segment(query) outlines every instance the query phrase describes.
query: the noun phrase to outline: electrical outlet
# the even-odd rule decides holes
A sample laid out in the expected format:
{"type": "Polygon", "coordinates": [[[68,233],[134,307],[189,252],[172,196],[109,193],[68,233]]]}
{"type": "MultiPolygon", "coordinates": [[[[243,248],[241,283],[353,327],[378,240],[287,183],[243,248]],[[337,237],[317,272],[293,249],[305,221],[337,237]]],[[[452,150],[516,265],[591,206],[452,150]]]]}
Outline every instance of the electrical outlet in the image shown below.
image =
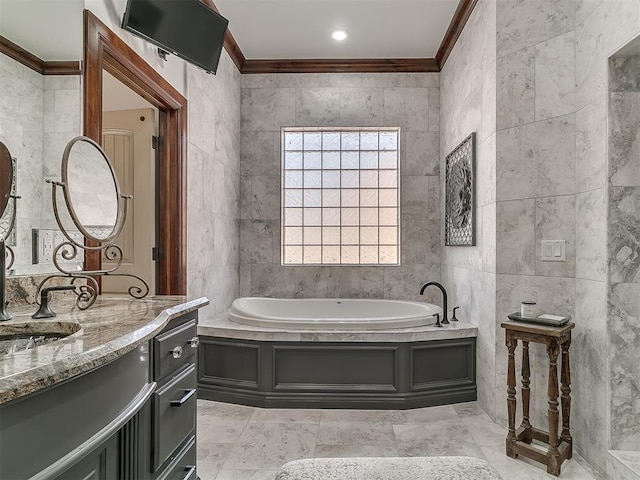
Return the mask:
{"type": "Polygon", "coordinates": [[[39,240],[38,244],[39,248],[38,253],[39,253],[37,261],[34,263],[52,263],[53,251],[55,247],[55,232],[52,230],[39,230],[39,240]]]}
{"type": "MultiPolygon", "coordinates": [[[[68,241],[61,231],[57,230],[34,229],[32,237],[34,248],[34,253],[32,261],[33,264],[49,264],[53,263],[53,254],[58,245],[68,241]]],[[[66,260],[61,256],[62,250],[58,252],[58,262],[61,264],[76,264],[81,265],[84,261],[84,254],[82,250],[78,248],[78,254],[73,260],[66,260]]],[[[82,234],[78,231],[70,231],[68,235],[77,243],[82,245],[84,240],[82,234]]]]}

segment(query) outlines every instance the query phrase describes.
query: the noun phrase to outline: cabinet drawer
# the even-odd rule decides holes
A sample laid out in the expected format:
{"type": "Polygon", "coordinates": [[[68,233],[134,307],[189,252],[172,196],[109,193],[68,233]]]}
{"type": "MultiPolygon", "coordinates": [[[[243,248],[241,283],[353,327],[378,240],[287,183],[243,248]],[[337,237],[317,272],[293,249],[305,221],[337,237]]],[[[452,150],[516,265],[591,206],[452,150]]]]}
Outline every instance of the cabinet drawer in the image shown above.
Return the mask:
{"type": "Polygon", "coordinates": [[[195,319],[188,322],[183,325],[170,330],[158,336],[154,340],[154,378],[156,381],[169,374],[176,371],[183,366],[193,362],[197,348],[197,340],[192,347],[192,339],[197,338],[197,332],[196,321],[195,319]]]}
{"type": "Polygon", "coordinates": [[[153,403],[153,468],[154,472],[167,460],[181,443],[190,435],[195,434],[196,409],[196,365],[192,364],[154,394],[153,403]]]}
{"type": "Polygon", "coordinates": [[[170,462],[165,471],[160,474],[157,478],[157,480],[197,480],[196,463],[196,443],[195,436],[192,436],[177,454],[174,459],[170,462]]]}

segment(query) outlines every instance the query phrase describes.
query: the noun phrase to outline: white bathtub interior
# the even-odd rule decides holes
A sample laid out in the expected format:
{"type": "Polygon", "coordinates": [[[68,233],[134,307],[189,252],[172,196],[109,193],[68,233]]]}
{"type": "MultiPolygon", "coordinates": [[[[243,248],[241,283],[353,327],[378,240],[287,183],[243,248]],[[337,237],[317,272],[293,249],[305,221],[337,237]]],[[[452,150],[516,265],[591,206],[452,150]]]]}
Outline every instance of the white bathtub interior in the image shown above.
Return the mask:
{"type": "Polygon", "coordinates": [[[240,324],[271,328],[304,329],[361,330],[408,328],[436,324],[435,314],[443,312],[439,306],[427,303],[393,300],[371,299],[290,299],[245,297],[236,299],[233,303],[228,314],[230,320],[240,324]]]}

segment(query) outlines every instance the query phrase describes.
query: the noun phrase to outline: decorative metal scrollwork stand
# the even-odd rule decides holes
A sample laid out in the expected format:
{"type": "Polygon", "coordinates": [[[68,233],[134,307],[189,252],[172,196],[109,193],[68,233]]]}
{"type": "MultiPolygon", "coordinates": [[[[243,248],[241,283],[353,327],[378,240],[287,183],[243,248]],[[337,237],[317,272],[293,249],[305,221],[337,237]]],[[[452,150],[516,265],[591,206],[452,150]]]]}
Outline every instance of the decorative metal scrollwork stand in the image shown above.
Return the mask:
{"type": "Polygon", "coordinates": [[[70,279],[70,284],[76,287],[73,291],[76,296],[76,305],[81,311],[89,308],[96,300],[100,289],[96,278],[103,277],[127,277],[135,280],[135,284],[127,288],[128,292],[133,298],[141,299],[147,296],[149,292],[149,285],[144,279],[137,275],[117,272],[123,261],[123,251],[114,241],[121,233],[126,220],[128,202],[132,197],[121,193],[115,174],[106,155],[99,145],[87,137],[77,137],[69,142],[63,155],[62,168],[62,182],[47,180],[52,186],[52,202],[55,219],[59,228],[66,240],[54,248],[52,256],[53,264],[60,273],[47,276],[39,285],[36,294],[37,302],[40,297],[40,293],[47,283],[55,278],[70,279]],[[104,238],[99,238],[93,235],[80,220],[72,203],[67,178],[67,167],[71,150],[77,142],[86,142],[94,146],[100,153],[109,166],[114,184],[117,198],[117,215],[113,229],[109,235],[104,238]],[[107,268],[94,270],[69,270],[61,263],[61,259],[68,262],[80,258],[80,254],[85,252],[101,252],[108,261],[116,263],[107,268]],[[84,237],[86,245],[79,243],[70,235],[61,218],[57,199],[58,188],[62,190],[67,208],[73,222],[84,237]]]}

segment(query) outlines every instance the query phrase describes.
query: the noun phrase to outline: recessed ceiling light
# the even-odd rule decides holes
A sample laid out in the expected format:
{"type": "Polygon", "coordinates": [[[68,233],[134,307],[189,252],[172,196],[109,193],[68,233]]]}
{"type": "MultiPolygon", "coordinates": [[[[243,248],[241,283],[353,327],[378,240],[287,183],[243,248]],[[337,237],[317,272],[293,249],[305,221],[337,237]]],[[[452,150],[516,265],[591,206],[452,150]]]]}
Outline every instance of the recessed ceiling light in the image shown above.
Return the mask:
{"type": "Polygon", "coordinates": [[[332,33],[332,38],[337,41],[342,41],[346,39],[347,38],[347,34],[345,31],[337,30],[332,33]]]}

